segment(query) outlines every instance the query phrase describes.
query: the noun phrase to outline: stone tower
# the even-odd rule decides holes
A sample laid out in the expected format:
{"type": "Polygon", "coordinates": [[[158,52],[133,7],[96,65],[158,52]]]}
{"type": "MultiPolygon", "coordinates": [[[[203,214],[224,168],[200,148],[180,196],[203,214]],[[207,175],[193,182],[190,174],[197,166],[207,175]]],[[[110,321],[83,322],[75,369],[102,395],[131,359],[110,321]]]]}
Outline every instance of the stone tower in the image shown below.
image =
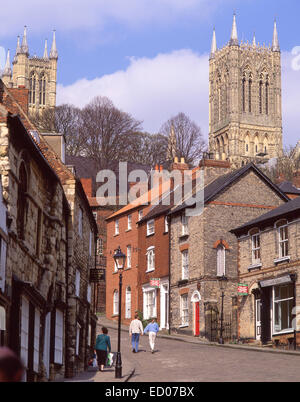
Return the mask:
{"type": "Polygon", "coordinates": [[[267,47],[256,42],[255,34],[252,43],[239,43],[236,22],[236,17],[234,14],[231,36],[229,43],[221,49],[217,49],[216,33],[214,29],[209,65],[209,150],[214,154],[216,159],[230,160],[235,167],[239,167],[250,161],[257,162],[265,162],[272,158],[280,156],[282,152],[282,106],[281,83],[281,54],[278,39],[276,21],[274,23],[273,42],[272,46],[267,47]]]}
{"type": "Polygon", "coordinates": [[[27,30],[25,26],[21,45],[19,36],[18,38],[16,52],[12,63],[13,67],[11,70],[10,61],[10,54],[8,50],[7,54],[7,58],[5,67],[2,76],[3,81],[6,86],[14,88],[23,87],[29,89],[29,114],[41,113],[46,108],[53,108],[56,104],[56,94],[57,66],[58,54],[56,46],[55,30],[53,33],[53,41],[49,56],[47,48],[47,39],[45,43],[44,53],[42,57],[38,57],[34,54],[33,58],[29,56],[29,48],[27,42],[27,30]]]}

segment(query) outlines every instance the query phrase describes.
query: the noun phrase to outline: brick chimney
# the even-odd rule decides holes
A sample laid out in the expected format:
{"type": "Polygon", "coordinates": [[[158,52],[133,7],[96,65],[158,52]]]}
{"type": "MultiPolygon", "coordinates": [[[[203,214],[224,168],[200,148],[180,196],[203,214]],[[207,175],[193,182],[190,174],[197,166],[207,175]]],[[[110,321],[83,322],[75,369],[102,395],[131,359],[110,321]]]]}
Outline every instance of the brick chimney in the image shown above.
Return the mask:
{"type": "Polygon", "coordinates": [[[92,178],[80,178],[82,185],[87,197],[92,197],[92,178]]]}
{"type": "Polygon", "coordinates": [[[204,171],[204,181],[205,185],[206,185],[213,181],[218,177],[226,174],[230,172],[231,168],[231,164],[230,161],[229,161],[210,159],[203,158],[200,162],[199,164],[199,168],[204,171]]]}

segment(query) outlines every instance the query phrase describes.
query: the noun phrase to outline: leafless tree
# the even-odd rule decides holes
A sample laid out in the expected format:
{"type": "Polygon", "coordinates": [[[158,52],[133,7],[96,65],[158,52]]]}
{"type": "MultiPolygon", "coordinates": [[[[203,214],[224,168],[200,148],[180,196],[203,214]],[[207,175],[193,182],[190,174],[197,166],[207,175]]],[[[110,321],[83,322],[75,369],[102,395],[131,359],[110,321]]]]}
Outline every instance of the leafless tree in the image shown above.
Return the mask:
{"type": "MultiPolygon", "coordinates": [[[[175,152],[177,157],[181,158],[182,157],[185,159],[186,163],[197,163],[201,159],[203,152],[205,152],[207,148],[206,144],[201,131],[200,127],[195,123],[187,116],[183,113],[180,113],[175,116],[171,118],[166,122],[162,125],[160,132],[169,139],[173,130],[173,132],[175,135],[175,141],[170,144],[169,140],[169,148],[175,146],[176,150],[175,152]]],[[[169,154],[172,153],[170,148],[169,150],[169,154]]]]}
{"type": "Polygon", "coordinates": [[[130,141],[130,137],[141,128],[141,122],[137,121],[129,114],[117,109],[109,99],[105,97],[95,97],[88,105],[83,108],[81,113],[83,125],[82,124],[81,135],[86,140],[85,149],[86,155],[95,160],[100,168],[105,168],[113,160],[127,160],[126,153],[127,147],[130,141]]]}
{"type": "Polygon", "coordinates": [[[279,157],[274,165],[270,167],[268,166],[261,168],[264,172],[272,181],[277,182],[281,179],[288,181],[292,181],[295,173],[297,171],[300,169],[300,155],[295,152],[295,148],[292,146],[288,146],[284,148],[282,156],[279,157]]]}
{"type": "Polygon", "coordinates": [[[66,143],[66,153],[71,156],[75,156],[84,155],[85,149],[86,139],[85,139],[82,131],[83,123],[81,110],[73,105],[64,104],[53,108],[47,108],[41,113],[36,113],[30,116],[33,122],[41,132],[57,132],[65,135],[66,143]]]}

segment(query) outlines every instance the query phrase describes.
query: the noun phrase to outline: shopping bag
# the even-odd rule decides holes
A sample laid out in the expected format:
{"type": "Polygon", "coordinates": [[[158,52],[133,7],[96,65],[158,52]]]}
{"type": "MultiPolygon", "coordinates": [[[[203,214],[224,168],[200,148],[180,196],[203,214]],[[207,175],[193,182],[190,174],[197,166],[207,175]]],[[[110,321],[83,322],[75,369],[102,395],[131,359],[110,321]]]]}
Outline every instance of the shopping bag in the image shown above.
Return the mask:
{"type": "Polygon", "coordinates": [[[97,358],[93,358],[92,367],[98,367],[98,365],[97,358]]]}
{"type": "Polygon", "coordinates": [[[107,357],[106,366],[111,367],[112,367],[113,363],[114,365],[115,359],[115,354],[111,352],[109,353],[108,353],[107,357]]]}

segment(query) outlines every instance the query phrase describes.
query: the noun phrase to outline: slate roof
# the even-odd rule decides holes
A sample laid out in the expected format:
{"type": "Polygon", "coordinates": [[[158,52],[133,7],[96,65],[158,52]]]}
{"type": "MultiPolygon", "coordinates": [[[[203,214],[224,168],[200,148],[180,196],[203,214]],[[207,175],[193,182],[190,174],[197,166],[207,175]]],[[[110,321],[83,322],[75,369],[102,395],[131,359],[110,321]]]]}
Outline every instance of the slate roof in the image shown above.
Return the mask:
{"type": "Polygon", "coordinates": [[[287,194],[291,194],[300,195],[300,189],[293,185],[293,183],[289,181],[285,181],[281,183],[278,186],[281,190],[282,191],[287,194]]]}
{"type": "MultiPolygon", "coordinates": [[[[280,196],[283,200],[288,201],[289,199],[279,187],[275,184],[265,175],[252,163],[250,163],[240,168],[219,177],[209,184],[204,188],[204,204],[210,201],[213,199],[221,192],[234,182],[245,174],[251,169],[255,172],[280,196]]],[[[176,213],[186,208],[191,208],[191,205],[187,205],[185,202],[181,205],[176,207],[170,211],[170,215],[176,213]]]]}
{"type": "Polygon", "coordinates": [[[269,224],[281,218],[285,217],[287,218],[296,214],[300,214],[300,197],[298,197],[264,214],[257,218],[252,220],[237,228],[231,230],[232,233],[237,234],[241,234],[248,231],[251,228],[257,226],[269,224]]]}

